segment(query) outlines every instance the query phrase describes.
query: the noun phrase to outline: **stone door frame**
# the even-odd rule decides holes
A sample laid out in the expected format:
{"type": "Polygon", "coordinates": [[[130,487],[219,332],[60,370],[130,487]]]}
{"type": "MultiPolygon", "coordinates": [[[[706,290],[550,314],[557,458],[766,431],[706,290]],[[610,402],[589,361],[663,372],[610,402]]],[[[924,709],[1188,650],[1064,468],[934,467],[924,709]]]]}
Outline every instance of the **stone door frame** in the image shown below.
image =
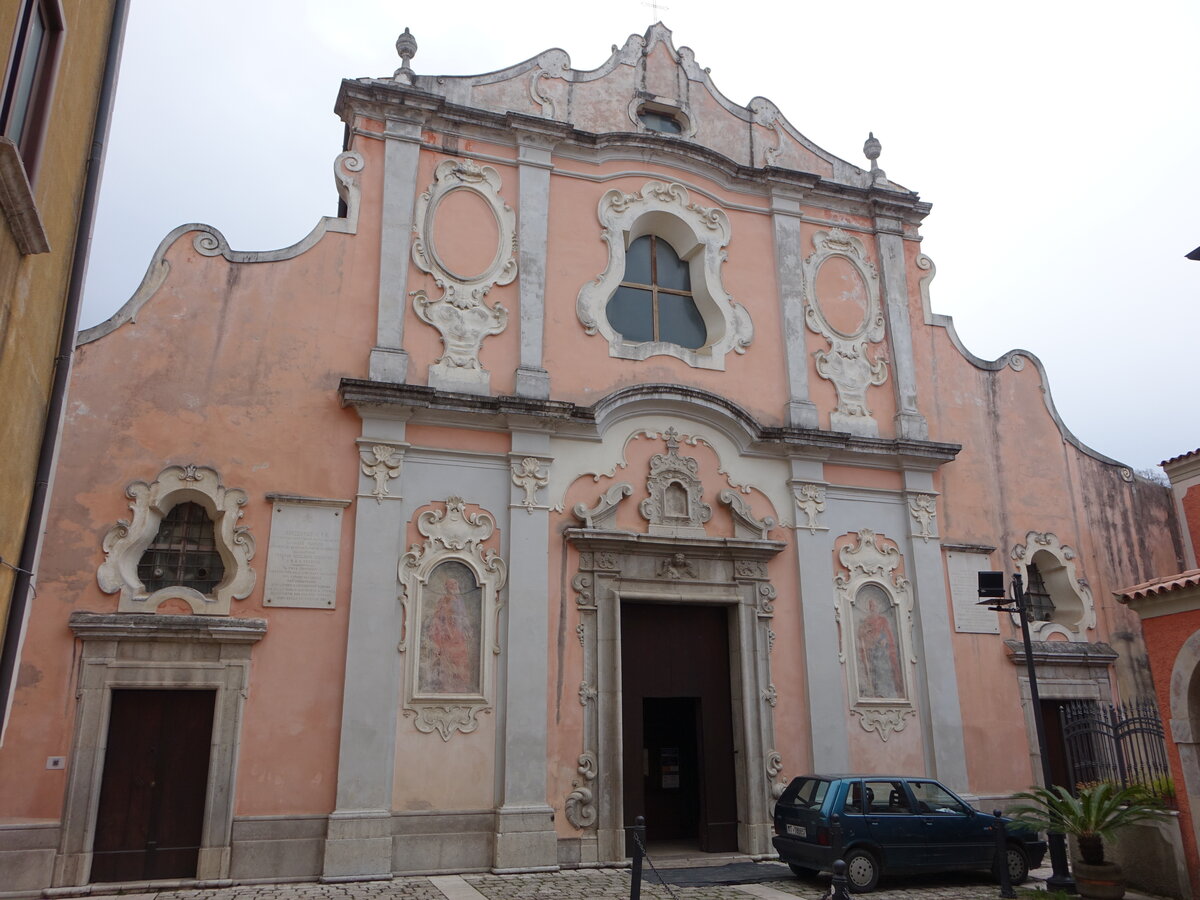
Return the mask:
{"type": "Polygon", "coordinates": [[[580,557],[573,583],[584,662],[579,697],[584,709],[584,743],[578,765],[583,784],[567,798],[567,817],[582,830],[581,861],[617,863],[625,859],[622,754],[621,602],[626,601],[692,605],[719,605],[731,610],[729,623],[731,688],[739,851],[751,855],[771,854],[771,813],[776,777],[783,768],[775,742],[773,712],[777,698],[770,671],[771,625],[775,592],[768,578],[768,562],[787,545],[771,540],[658,536],[569,528],[567,538],[580,557]]]}
{"type": "Polygon", "coordinates": [[[249,686],[251,649],[266,634],[266,620],[186,615],[127,614],[105,615],[75,611],[70,618],[70,628],[82,643],[75,727],[70,753],[59,849],[54,864],[53,886],[78,886],[88,884],[101,785],[105,763],[112,690],[125,689],[215,690],[215,700],[211,747],[202,748],[209,761],[203,825],[196,877],[198,881],[229,878],[235,778],[243,703],[249,686]]]}

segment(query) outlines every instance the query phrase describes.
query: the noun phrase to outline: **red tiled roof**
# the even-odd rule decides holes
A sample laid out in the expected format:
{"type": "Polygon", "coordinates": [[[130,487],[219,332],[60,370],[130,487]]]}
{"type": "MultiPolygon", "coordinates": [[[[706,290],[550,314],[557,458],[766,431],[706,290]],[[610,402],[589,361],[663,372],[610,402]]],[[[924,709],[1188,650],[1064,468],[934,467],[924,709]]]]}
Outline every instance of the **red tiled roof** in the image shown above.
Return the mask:
{"type": "Polygon", "coordinates": [[[1159,464],[1163,466],[1169,465],[1195,456],[1200,455],[1200,448],[1191,451],[1163,461],[1159,464]]]}
{"type": "Polygon", "coordinates": [[[1180,588],[1200,586],[1200,569],[1194,569],[1177,574],[1159,578],[1113,593],[1120,599],[1126,601],[1144,598],[1154,595],[1167,593],[1180,588]]]}

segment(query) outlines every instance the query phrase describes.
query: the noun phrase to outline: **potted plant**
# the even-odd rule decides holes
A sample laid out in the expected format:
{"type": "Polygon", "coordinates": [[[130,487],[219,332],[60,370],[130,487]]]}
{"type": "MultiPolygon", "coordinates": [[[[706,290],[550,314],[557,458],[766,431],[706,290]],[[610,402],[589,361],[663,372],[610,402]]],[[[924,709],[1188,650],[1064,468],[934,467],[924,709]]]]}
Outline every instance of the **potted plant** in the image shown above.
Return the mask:
{"type": "Polygon", "coordinates": [[[1016,794],[1014,798],[1024,802],[1008,810],[1016,819],[1040,831],[1052,830],[1075,837],[1080,858],[1072,860],[1071,867],[1080,896],[1102,900],[1120,900],[1126,889],[1119,865],[1105,860],[1103,839],[1112,839],[1117,831],[1126,826],[1159,818],[1164,815],[1158,800],[1142,786],[1121,788],[1109,781],[1079,788],[1074,796],[1063,786],[1042,787],[1016,794]]]}

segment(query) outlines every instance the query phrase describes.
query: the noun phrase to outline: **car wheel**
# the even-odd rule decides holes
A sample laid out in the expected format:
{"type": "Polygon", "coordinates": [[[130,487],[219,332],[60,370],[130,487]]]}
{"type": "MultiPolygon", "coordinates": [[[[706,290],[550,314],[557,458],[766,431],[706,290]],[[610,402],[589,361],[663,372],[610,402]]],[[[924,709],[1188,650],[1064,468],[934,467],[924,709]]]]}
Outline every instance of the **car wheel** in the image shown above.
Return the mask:
{"type": "MultiPolygon", "coordinates": [[[[1027,856],[1024,850],[1018,845],[1010,843],[1007,847],[1005,858],[1005,862],[1007,866],[1010,883],[1016,885],[1023,883],[1028,879],[1029,868],[1027,856]]],[[[1001,877],[998,869],[995,873],[997,880],[1001,877]]]]}
{"type": "Polygon", "coordinates": [[[877,885],[880,874],[879,864],[873,854],[863,849],[854,849],[847,853],[844,858],[846,865],[846,875],[850,890],[855,893],[866,893],[872,891],[877,885]]]}
{"type": "Polygon", "coordinates": [[[817,873],[816,869],[801,866],[793,863],[788,863],[789,867],[794,875],[800,878],[804,878],[808,879],[814,877],[817,873]]]}

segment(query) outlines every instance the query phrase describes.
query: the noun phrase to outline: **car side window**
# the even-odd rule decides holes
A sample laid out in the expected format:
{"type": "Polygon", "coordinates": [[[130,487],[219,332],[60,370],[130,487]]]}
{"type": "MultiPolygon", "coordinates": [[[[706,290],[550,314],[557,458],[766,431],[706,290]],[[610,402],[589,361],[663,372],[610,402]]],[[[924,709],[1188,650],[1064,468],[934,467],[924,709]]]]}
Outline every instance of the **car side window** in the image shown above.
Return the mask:
{"type": "Polygon", "coordinates": [[[902,782],[898,781],[870,781],[864,783],[865,797],[867,804],[867,811],[871,814],[912,814],[912,809],[902,782]]]}
{"type": "Polygon", "coordinates": [[[968,811],[964,804],[952,795],[937,782],[925,781],[912,781],[910,785],[918,806],[918,813],[933,815],[966,815],[968,811]]]}
{"type": "Polygon", "coordinates": [[[843,809],[844,812],[854,814],[863,814],[863,786],[861,782],[854,782],[850,784],[846,797],[843,809]]]}

